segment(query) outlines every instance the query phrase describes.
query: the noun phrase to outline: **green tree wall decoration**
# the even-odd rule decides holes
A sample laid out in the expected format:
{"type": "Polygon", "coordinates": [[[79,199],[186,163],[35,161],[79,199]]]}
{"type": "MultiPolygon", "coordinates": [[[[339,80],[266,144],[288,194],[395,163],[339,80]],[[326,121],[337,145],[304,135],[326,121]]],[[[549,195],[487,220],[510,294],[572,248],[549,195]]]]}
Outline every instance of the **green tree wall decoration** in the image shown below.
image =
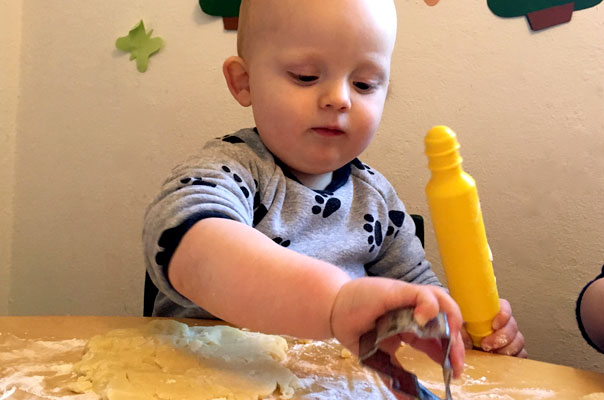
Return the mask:
{"type": "Polygon", "coordinates": [[[487,0],[488,5],[492,12],[501,17],[517,17],[526,15],[532,30],[538,30],[564,23],[571,21],[573,11],[592,7],[603,1],[601,0],[577,0],[573,1],[565,0],[487,0]]]}
{"type": "Polygon", "coordinates": [[[198,0],[202,11],[209,15],[223,17],[224,30],[237,30],[239,11],[241,0],[198,0]]]}

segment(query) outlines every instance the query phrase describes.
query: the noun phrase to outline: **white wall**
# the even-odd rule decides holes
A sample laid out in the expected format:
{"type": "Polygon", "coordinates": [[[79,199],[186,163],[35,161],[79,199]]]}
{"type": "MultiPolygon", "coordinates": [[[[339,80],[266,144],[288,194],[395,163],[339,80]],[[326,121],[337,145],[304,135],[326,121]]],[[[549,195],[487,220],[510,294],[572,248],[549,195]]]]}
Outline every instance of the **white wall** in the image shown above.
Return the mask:
{"type": "MultiPolygon", "coordinates": [[[[141,314],[144,266],[140,241],[143,213],[170,168],[208,139],[251,124],[250,114],[232,101],[222,81],[221,61],[234,52],[235,35],[223,32],[221,20],[202,15],[196,2],[151,0],[87,2],[67,0],[60,2],[25,2],[18,132],[16,139],[16,179],[12,267],[8,284],[0,279],[0,294],[8,288],[14,300],[9,309],[10,314],[141,314]],[[166,48],[151,58],[149,70],[141,75],[127,56],[114,49],[114,42],[141,19],[166,41],[166,48]]],[[[458,132],[467,171],[477,179],[501,295],[511,301],[532,358],[604,371],[604,359],[583,343],[574,320],[574,302],[581,287],[597,273],[604,258],[603,158],[604,144],[604,6],[576,12],[571,23],[533,34],[524,19],[500,19],[489,12],[485,0],[445,0],[430,8],[420,0],[399,0],[399,40],[393,64],[392,90],[378,137],[362,158],[390,178],[411,211],[428,215],[423,188],[429,177],[423,152],[423,136],[432,125],[447,124],[458,132]]],[[[427,251],[441,277],[436,248],[428,219],[427,251]]]]}
{"type": "Polygon", "coordinates": [[[0,315],[8,314],[10,272],[12,263],[11,259],[13,214],[14,176],[15,144],[18,99],[19,95],[19,71],[21,40],[21,24],[22,0],[4,1],[0,0],[0,37],[6,39],[0,41],[0,188],[0,315]]]}
{"type": "Polygon", "coordinates": [[[24,19],[28,28],[23,31],[21,108],[17,141],[14,258],[10,291],[18,300],[10,309],[13,314],[140,314],[144,273],[141,243],[141,229],[144,210],[175,161],[208,138],[251,122],[233,119],[233,110],[239,111],[228,98],[221,77],[221,62],[232,48],[233,36],[222,34],[221,21],[202,14],[196,2],[155,0],[86,2],[73,0],[57,2],[24,2],[24,19]],[[166,41],[166,47],[151,59],[148,71],[141,75],[126,54],[115,49],[115,38],[125,35],[141,19],[166,41]]]}

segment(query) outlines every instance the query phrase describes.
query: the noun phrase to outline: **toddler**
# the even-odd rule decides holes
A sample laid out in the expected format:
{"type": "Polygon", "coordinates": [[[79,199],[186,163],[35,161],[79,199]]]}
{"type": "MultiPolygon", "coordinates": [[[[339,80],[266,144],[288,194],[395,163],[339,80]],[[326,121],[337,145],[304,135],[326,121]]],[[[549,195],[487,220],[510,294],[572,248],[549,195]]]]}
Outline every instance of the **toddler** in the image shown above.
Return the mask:
{"type": "MultiPolygon", "coordinates": [[[[371,142],[379,125],[389,85],[390,65],[396,34],[397,18],[393,0],[242,0],[238,36],[238,55],[225,60],[223,70],[231,95],[244,107],[251,106],[256,127],[239,131],[208,142],[198,155],[175,169],[146,213],[144,235],[148,273],[160,291],[155,302],[154,316],[217,318],[257,331],[317,339],[334,337],[357,354],[359,336],[374,327],[375,320],[387,311],[404,306],[415,306],[415,318],[421,325],[441,311],[448,315],[453,339],[451,355],[455,377],[463,370],[464,353],[463,324],[458,306],[442,287],[427,262],[413,222],[387,179],[357,158],[371,142]]],[[[500,312],[494,322],[494,333],[483,340],[483,348],[505,354],[525,356],[523,335],[519,333],[508,302],[502,299],[500,312]]],[[[438,361],[442,350],[436,342],[415,340],[413,344],[438,361]]],[[[385,346],[392,354],[400,342],[395,339],[385,346]]]]}

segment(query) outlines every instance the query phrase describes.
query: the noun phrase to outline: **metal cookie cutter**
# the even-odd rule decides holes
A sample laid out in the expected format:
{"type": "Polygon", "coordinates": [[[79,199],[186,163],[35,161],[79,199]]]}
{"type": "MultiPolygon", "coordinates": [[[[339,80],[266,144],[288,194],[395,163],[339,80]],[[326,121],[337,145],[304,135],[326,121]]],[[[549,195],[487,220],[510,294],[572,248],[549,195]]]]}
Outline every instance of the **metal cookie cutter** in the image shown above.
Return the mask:
{"type": "Polygon", "coordinates": [[[450,388],[450,383],[452,372],[449,356],[451,342],[448,322],[445,313],[440,313],[422,328],[415,321],[413,316],[414,308],[401,308],[387,313],[377,320],[375,328],[360,337],[359,358],[361,363],[390,378],[393,390],[419,400],[442,400],[420,384],[416,376],[412,373],[391,362],[390,355],[382,351],[378,347],[380,342],[385,339],[401,333],[412,333],[421,338],[433,338],[440,339],[445,353],[442,365],[445,388],[446,400],[452,400],[450,388]]]}

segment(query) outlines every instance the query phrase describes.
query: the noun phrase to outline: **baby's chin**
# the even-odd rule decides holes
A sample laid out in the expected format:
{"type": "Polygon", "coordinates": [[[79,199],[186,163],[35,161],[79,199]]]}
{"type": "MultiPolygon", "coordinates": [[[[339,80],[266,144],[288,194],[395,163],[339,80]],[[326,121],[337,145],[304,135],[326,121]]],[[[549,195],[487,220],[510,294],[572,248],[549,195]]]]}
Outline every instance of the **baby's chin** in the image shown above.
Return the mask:
{"type": "Polygon", "coordinates": [[[285,154],[281,157],[277,156],[287,167],[295,175],[317,176],[330,174],[351,163],[357,156],[353,156],[352,151],[345,155],[340,151],[331,151],[328,151],[323,154],[307,154],[307,157],[302,157],[301,153],[296,157],[289,154],[285,154]]]}
{"type": "Polygon", "coordinates": [[[352,160],[344,162],[326,162],[324,163],[316,162],[310,165],[297,169],[291,167],[292,171],[296,171],[303,174],[311,176],[314,175],[323,175],[332,173],[338,170],[351,162],[352,160]]]}

